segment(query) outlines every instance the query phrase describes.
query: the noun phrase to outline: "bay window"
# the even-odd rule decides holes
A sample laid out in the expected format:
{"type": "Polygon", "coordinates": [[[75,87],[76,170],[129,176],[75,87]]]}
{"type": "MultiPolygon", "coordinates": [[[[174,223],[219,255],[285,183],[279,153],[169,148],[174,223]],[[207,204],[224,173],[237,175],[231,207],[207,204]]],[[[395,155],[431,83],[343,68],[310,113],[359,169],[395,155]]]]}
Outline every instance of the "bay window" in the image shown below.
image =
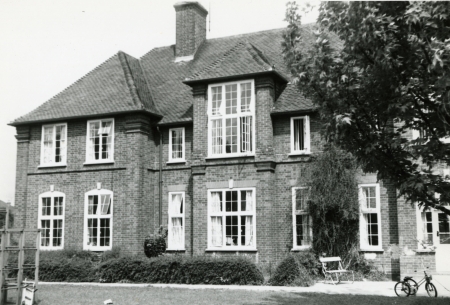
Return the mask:
{"type": "Polygon", "coordinates": [[[299,117],[292,117],[290,126],[291,134],[291,154],[301,154],[310,153],[310,132],[309,116],[301,116],[299,117]]]}
{"type": "Polygon", "coordinates": [[[381,226],[380,193],[379,184],[360,184],[359,188],[360,216],[360,244],[361,250],[382,250],[381,233],[381,226]]]}
{"type": "Polygon", "coordinates": [[[53,191],[55,192],[48,192],[44,193],[39,196],[38,226],[41,230],[41,249],[63,249],[64,223],[64,213],[65,195],[64,193],[53,191]]]}
{"type": "Polygon", "coordinates": [[[184,215],[185,207],[184,202],[185,192],[169,192],[168,217],[168,250],[184,250],[185,246],[184,239],[185,241],[184,233],[185,219],[184,215]]]}
{"type": "Polygon", "coordinates": [[[305,187],[293,187],[292,190],[293,219],[293,250],[307,248],[311,247],[312,237],[312,227],[311,225],[312,221],[308,211],[309,192],[309,188],[305,187]]]}
{"type": "Polygon", "coordinates": [[[245,189],[210,190],[208,193],[208,247],[211,250],[252,250],[256,249],[255,232],[255,188],[245,189]]]}
{"type": "Polygon", "coordinates": [[[114,125],[114,119],[101,119],[103,120],[88,121],[87,134],[87,154],[86,159],[87,163],[100,163],[109,161],[113,161],[114,125]]]}
{"type": "Polygon", "coordinates": [[[255,124],[255,107],[254,84],[254,80],[247,80],[238,82],[210,85],[208,89],[208,153],[209,157],[250,155],[254,154],[255,138],[254,134],[255,124]]]}
{"type": "Polygon", "coordinates": [[[101,189],[99,190],[93,190],[85,194],[85,213],[84,236],[83,249],[97,251],[110,250],[112,247],[112,221],[113,199],[113,192],[108,190],[101,189]]]}
{"type": "Polygon", "coordinates": [[[41,159],[40,166],[60,166],[66,165],[67,147],[66,149],[67,135],[67,124],[57,124],[53,125],[43,125],[42,128],[41,153],[41,159]]]}

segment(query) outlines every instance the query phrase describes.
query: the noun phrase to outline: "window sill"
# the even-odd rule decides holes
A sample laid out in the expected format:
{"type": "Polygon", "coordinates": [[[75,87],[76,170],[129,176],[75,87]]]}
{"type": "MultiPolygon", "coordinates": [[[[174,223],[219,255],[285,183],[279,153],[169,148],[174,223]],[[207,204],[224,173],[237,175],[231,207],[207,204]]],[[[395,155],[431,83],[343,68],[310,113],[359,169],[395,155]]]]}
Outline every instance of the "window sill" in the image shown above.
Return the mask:
{"type": "Polygon", "coordinates": [[[166,162],[166,164],[185,164],[186,162],[186,160],[174,160],[166,162]]]}
{"type": "Polygon", "coordinates": [[[94,165],[109,164],[113,164],[115,163],[114,160],[106,160],[104,161],[87,161],[82,164],[85,165],[94,165]]]}
{"type": "Polygon", "coordinates": [[[308,250],[312,247],[310,246],[303,246],[299,247],[296,247],[291,249],[290,251],[292,252],[299,251],[303,251],[308,250]]]}
{"type": "Polygon", "coordinates": [[[57,251],[65,249],[62,247],[45,247],[42,246],[41,245],[40,250],[45,251],[57,251]]]}
{"type": "Polygon", "coordinates": [[[169,252],[184,252],[187,250],[183,248],[184,249],[167,248],[166,251],[169,252]]]}
{"type": "Polygon", "coordinates": [[[310,156],[311,154],[311,152],[291,152],[293,153],[289,153],[288,156],[310,156]]]}
{"type": "Polygon", "coordinates": [[[423,253],[434,253],[437,251],[434,249],[416,249],[418,250],[413,250],[414,252],[423,253]]]}
{"type": "Polygon", "coordinates": [[[384,249],[380,248],[362,248],[358,251],[365,252],[384,252],[384,249]]]}
{"type": "Polygon", "coordinates": [[[205,160],[224,159],[237,158],[254,157],[255,157],[255,154],[245,154],[243,155],[227,155],[215,156],[211,156],[205,157],[205,160]]]}
{"type": "Polygon", "coordinates": [[[230,248],[208,248],[204,250],[207,252],[225,252],[229,251],[238,252],[236,251],[245,252],[255,252],[259,251],[255,248],[250,248],[236,247],[232,247],[234,248],[228,247],[230,248]]]}
{"type": "Polygon", "coordinates": [[[67,167],[67,164],[65,163],[63,164],[52,164],[40,165],[36,168],[47,168],[62,167],[67,167]]]}
{"type": "Polygon", "coordinates": [[[112,250],[112,247],[110,246],[106,246],[108,247],[84,247],[83,250],[88,251],[101,252],[108,251],[112,250]]]}

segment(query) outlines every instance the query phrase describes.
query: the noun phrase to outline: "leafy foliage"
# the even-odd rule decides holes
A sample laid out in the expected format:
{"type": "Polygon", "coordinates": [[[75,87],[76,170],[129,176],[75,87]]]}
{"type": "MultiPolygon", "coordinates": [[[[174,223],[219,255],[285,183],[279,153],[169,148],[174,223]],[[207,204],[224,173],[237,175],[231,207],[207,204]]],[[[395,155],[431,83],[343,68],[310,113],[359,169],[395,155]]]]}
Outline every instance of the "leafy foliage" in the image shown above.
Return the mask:
{"type": "Polygon", "coordinates": [[[216,259],[208,257],[202,257],[186,258],[179,256],[163,256],[149,259],[143,259],[124,257],[108,261],[101,264],[98,269],[98,273],[101,282],[117,282],[121,281],[153,283],[172,283],[195,284],[222,284],[255,285],[262,284],[264,279],[262,274],[250,260],[243,258],[225,258],[216,259]]]}
{"type": "Polygon", "coordinates": [[[340,150],[332,145],[328,145],[324,152],[318,156],[315,162],[315,166],[311,168],[309,179],[310,191],[309,212],[312,218],[313,244],[313,248],[315,252],[321,254],[326,253],[327,256],[340,256],[345,260],[354,247],[358,247],[359,215],[359,208],[357,191],[358,187],[356,179],[357,167],[356,161],[351,155],[340,150]]]}
{"type": "Polygon", "coordinates": [[[161,255],[165,252],[166,248],[166,244],[167,230],[161,226],[158,230],[158,231],[153,234],[151,234],[147,237],[145,238],[144,245],[144,251],[146,256],[150,258],[151,257],[157,257],[161,255]]]}
{"type": "Polygon", "coordinates": [[[272,277],[270,278],[269,283],[274,286],[297,286],[308,287],[314,285],[314,278],[310,275],[317,274],[317,263],[318,259],[313,256],[312,252],[308,252],[297,254],[288,255],[285,259],[280,262],[275,271],[272,277]]]}
{"type": "Polygon", "coordinates": [[[449,136],[450,58],[450,2],[321,2],[317,24],[313,32],[315,37],[311,47],[305,47],[309,29],[300,26],[301,20],[296,3],[287,3],[286,19],[289,24],[283,41],[284,59],[301,91],[316,104],[326,124],[327,138],[354,155],[365,172],[377,172],[379,179],[390,179],[409,202],[416,202],[427,207],[434,207],[450,214],[442,205],[450,202],[450,184],[434,169],[441,163],[449,164],[450,148],[442,139],[449,136]],[[415,139],[410,138],[411,128],[422,132],[423,137],[415,139]]]}

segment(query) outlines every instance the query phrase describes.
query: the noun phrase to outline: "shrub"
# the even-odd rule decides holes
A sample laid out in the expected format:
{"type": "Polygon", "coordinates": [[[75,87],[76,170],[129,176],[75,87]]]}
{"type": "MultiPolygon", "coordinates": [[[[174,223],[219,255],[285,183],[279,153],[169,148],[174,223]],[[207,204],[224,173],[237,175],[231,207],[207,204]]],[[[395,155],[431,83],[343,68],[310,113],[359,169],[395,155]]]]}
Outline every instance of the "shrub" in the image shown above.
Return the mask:
{"type": "Polygon", "coordinates": [[[237,284],[241,285],[256,284],[262,284],[263,280],[262,274],[250,260],[243,258],[237,258],[217,259],[206,257],[202,257],[186,258],[178,256],[167,256],[147,259],[123,257],[105,262],[101,264],[98,269],[98,273],[101,282],[117,282],[122,281],[156,283],[208,284],[237,284]]]}
{"type": "Polygon", "coordinates": [[[114,259],[116,259],[122,256],[121,252],[121,248],[119,247],[113,247],[112,250],[110,250],[103,252],[101,256],[101,260],[102,262],[114,259]]]}
{"type": "Polygon", "coordinates": [[[304,256],[298,255],[295,258],[295,255],[289,255],[278,265],[273,275],[269,281],[269,284],[276,286],[300,286],[307,287],[313,285],[314,281],[311,275],[311,271],[307,270],[305,266],[302,262],[302,258],[310,256],[304,256]]]}
{"type": "Polygon", "coordinates": [[[165,239],[167,236],[167,229],[166,229],[161,226],[158,230],[158,231],[153,234],[151,234],[145,238],[144,245],[144,252],[147,257],[157,257],[161,255],[165,252],[166,248],[166,243],[165,239]]]}
{"type": "Polygon", "coordinates": [[[296,260],[297,264],[304,266],[308,273],[308,274],[313,275],[319,275],[321,272],[321,264],[318,257],[311,251],[303,251],[293,254],[293,256],[296,260]]]}

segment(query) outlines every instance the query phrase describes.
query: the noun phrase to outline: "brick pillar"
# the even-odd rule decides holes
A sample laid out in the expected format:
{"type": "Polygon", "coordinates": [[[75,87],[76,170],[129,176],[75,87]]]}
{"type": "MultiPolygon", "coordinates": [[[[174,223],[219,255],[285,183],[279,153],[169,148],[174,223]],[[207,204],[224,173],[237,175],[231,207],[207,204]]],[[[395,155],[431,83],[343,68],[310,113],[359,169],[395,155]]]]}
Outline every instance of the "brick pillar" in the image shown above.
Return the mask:
{"type": "Polygon", "coordinates": [[[207,99],[207,85],[197,85],[193,87],[194,106],[193,104],[193,143],[196,143],[193,147],[192,158],[192,164],[197,165],[204,164],[204,160],[208,153],[208,148],[207,146],[208,140],[207,136],[208,134],[207,99]]]}
{"type": "Polygon", "coordinates": [[[256,161],[270,161],[274,159],[273,140],[273,128],[272,119],[270,114],[274,104],[274,82],[272,78],[265,77],[255,79],[256,101],[256,152],[256,161]]]}
{"type": "Polygon", "coordinates": [[[15,206],[18,212],[15,216],[14,225],[16,227],[26,227],[27,207],[27,197],[28,175],[29,151],[30,131],[29,126],[17,126],[16,129],[17,135],[15,136],[17,140],[17,150],[16,173],[15,200],[15,206]]]}

